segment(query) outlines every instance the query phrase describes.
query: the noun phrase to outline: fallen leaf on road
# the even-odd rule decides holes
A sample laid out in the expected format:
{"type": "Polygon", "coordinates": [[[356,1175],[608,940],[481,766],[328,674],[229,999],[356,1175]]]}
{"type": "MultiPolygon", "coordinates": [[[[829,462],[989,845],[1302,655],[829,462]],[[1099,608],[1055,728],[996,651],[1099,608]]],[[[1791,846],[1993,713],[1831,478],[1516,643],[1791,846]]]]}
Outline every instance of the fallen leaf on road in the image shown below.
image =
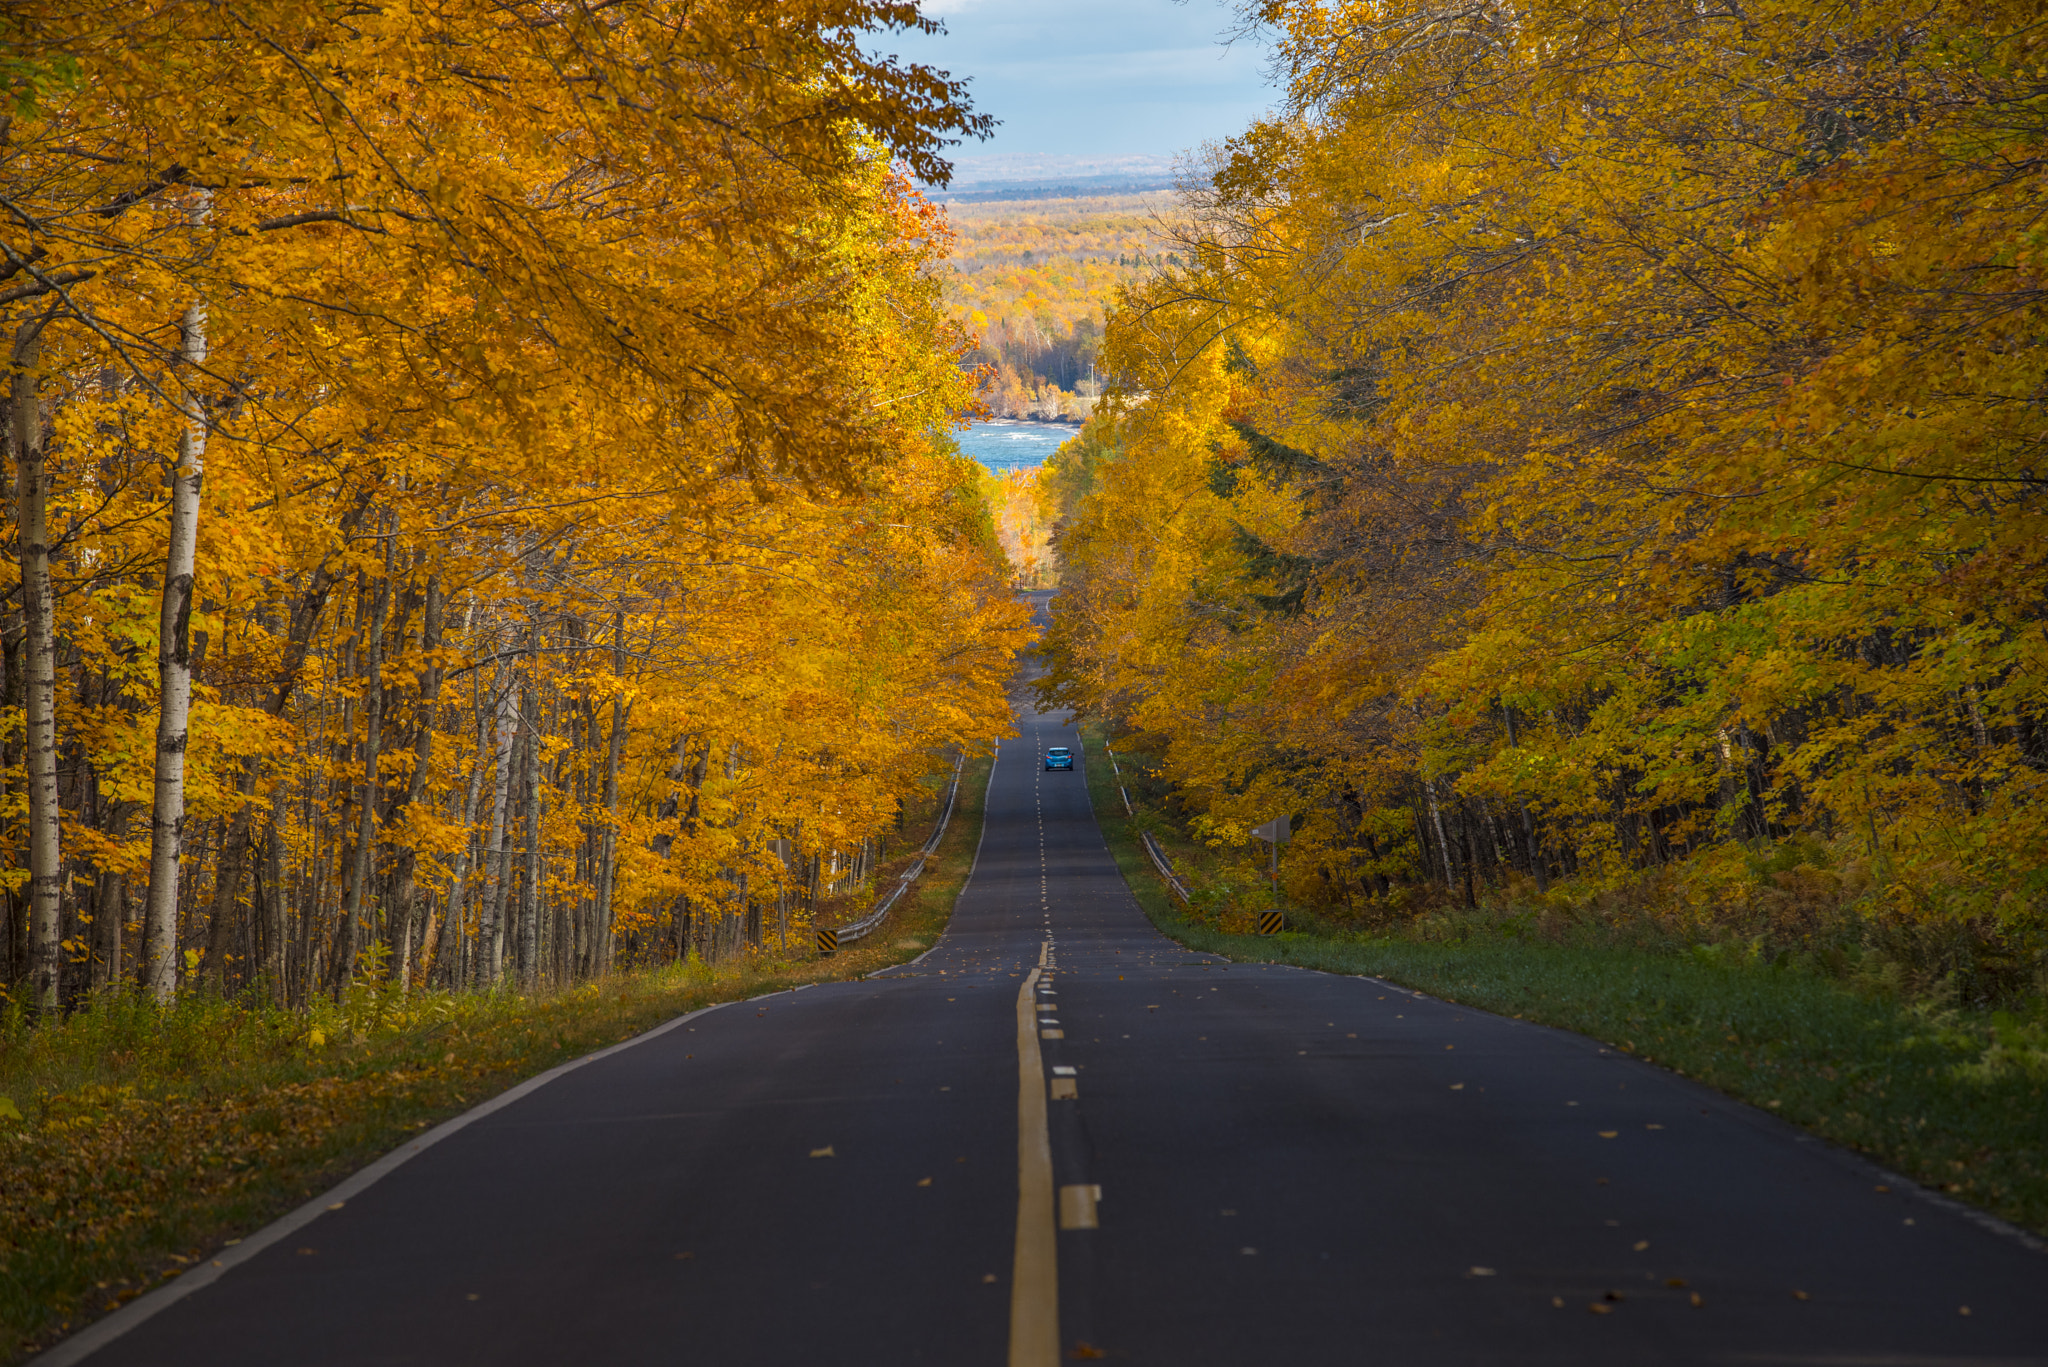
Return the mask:
{"type": "Polygon", "coordinates": [[[1704,1302],[1703,1298],[1698,1292],[1692,1292],[1689,1298],[1690,1303],[1695,1309],[1703,1306],[1704,1302]]]}
{"type": "Polygon", "coordinates": [[[1799,1290],[1795,1289],[1792,1293],[1794,1298],[1801,1301],[1805,1301],[1810,1299],[1809,1294],[1803,1290],[1799,1290]]]}
{"type": "Polygon", "coordinates": [[[1966,1317],[1972,1314],[1971,1308],[1966,1305],[1959,1307],[1959,1314],[1966,1317]]]}
{"type": "Polygon", "coordinates": [[[1562,1297],[1553,1297],[1551,1303],[1556,1308],[1563,1308],[1565,1303],[1562,1297]]]}
{"type": "Polygon", "coordinates": [[[1600,1315],[1605,1315],[1611,1313],[1613,1307],[1603,1303],[1595,1302],[1589,1304],[1588,1308],[1590,1312],[1600,1315]]]}
{"type": "Polygon", "coordinates": [[[984,1274],[982,1281],[985,1284],[993,1284],[997,1282],[998,1278],[996,1274],[984,1274]]]}
{"type": "Polygon", "coordinates": [[[928,1187],[932,1185],[933,1178],[929,1177],[918,1180],[917,1185],[920,1187],[928,1187]]]}
{"type": "Polygon", "coordinates": [[[1686,1279],[1677,1277],[1666,1278],[1666,1286],[1672,1288],[1684,1288],[1687,1284],[1686,1279]]]}
{"type": "Polygon", "coordinates": [[[1633,1246],[1634,1251],[1639,1252],[1645,1251],[1650,1246],[1648,1241],[1638,1241],[1633,1246]]]}
{"type": "Polygon", "coordinates": [[[836,1157],[833,1146],[811,1149],[809,1156],[814,1159],[836,1157]]]}
{"type": "Polygon", "coordinates": [[[1617,1137],[1618,1131],[1609,1130],[1598,1132],[1600,1137],[1604,1139],[1611,1139],[1617,1137]]]}
{"type": "Polygon", "coordinates": [[[1496,1269],[1490,1267],[1476,1266],[1469,1268],[1469,1274],[1475,1277],[1490,1277],[1496,1275],[1496,1269]]]}
{"type": "Polygon", "coordinates": [[[685,1251],[674,1254],[675,1260],[685,1260],[692,1259],[694,1255],[692,1251],[685,1251]]]}
{"type": "Polygon", "coordinates": [[[1464,1088],[1464,1084],[1460,1083],[1461,1084],[1450,1084],[1450,1090],[1461,1090],[1464,1088]]]}
{"type": "Polygon", "coordinates": [[[1077,1343],[1072,1350],[1068,1353],[1068,1357],[1074,1359],[1100,1359],[1108,1356],[1105,1352],[1083,1341],[1077,1343]]]}

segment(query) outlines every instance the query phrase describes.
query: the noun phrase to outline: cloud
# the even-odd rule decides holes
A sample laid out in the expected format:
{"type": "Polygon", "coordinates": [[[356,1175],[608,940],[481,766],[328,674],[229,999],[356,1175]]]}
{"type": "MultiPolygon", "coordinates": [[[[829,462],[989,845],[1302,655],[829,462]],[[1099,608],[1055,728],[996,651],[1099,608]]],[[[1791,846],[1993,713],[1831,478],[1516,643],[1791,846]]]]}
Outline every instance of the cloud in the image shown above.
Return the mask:
{"type": "Polygon", "coordinates": [[[1222,41],[1235,27],[1234,8],[1217,0],[934,0],[923,12],[947,19],[945,35],[890,34],[872,45],[967,79],[974,107],[1002,121],[992,141],[958,148],[962,164],[979,155],[1026,154],[1095,157],[1133,155],[1166,158],[1200,143],[1228,137],[1265,112],[1275,99],[1263,76],[1267,51],[1251,40],[1222,41]]]}

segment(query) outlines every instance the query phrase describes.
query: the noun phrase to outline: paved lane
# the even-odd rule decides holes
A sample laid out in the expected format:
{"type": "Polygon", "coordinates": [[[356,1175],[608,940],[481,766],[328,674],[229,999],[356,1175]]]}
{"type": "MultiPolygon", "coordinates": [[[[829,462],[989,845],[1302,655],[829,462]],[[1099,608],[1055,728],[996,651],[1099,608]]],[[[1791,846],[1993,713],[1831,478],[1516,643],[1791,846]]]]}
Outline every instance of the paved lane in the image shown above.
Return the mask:
{"type": "Polygon", "coordinates": [[[1212,961],[1153,933],[1109,860],[1079,773],[1043,773],[1037,753],[1079,739],[1056,718],[1028,716],[996,766],[979,864],[946,937],[922,961],[879,977],[715,1009],[561,1077],[470,1125],[85,1360],[112,1364],[1021,1364],[1051,1367],[1053,1350],[1163,1367],[1384,1363],[2048,1364],[2048,1258],[1922,1198],[1878,1191],[1870,1171],[1756,1112],[1580,1038],[1423,999],[1378,982],[1212,961]],[[1020,1240],[1018,1192],[1045,1152],[1050,1179],[1020,1240]],[[1020,1131],[1020,1088],[1051,1087],[1042,1132],[1020,1131]]]}

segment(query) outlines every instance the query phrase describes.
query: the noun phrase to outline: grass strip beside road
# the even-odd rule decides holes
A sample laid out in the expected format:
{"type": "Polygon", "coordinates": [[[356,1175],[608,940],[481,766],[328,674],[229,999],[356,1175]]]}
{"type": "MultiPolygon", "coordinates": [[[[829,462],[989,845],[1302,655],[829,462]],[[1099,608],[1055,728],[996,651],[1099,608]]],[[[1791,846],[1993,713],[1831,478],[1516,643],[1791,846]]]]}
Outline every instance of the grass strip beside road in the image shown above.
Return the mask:
{"type": "Polygon", "coordinates": [[[1091,734],[1087,772],[1095,810],[1126,881],[1160,932],[1190,948],[1246,962],[1286,963],[1324,971],[1376,976],[1458,1003],[1581,1033],[1749,1102],[1946,1194],[2035,1232],[2048,1233],[2048,1079],[2036,1068],[1987,1062],[1988,1015],[1915,1007],[1892,996],[1862,994],[1826,977],[1701,950],[1661,953],[1619,945],[1557,943],[1503,931],[1454,943],[1389,935],[1290,932],[1269,938],[1227,933],[1190,918],[1166,890],[1122,805],[1098,735],[1091,734]]]}
{"type": "Polygon", "coordinates": [[[133,998],[100,1003],[56,1026],[0,1037],[0,1217],[0,1361],[18,1361],[212,1255],[213,1251],[299,1205],[412,1136],[541,1072],[703,1006],[868,974],[923,953],[947,924],[979,841],[990,760],[982,756],[965,766],[955,816],[924,875],[875,934],[828,959],[757,959],[715,972],[701,965],[631,973],[553,994],[394,993],[364,986],[310,1014],[197,996],[166,1012],[133,998]]]}

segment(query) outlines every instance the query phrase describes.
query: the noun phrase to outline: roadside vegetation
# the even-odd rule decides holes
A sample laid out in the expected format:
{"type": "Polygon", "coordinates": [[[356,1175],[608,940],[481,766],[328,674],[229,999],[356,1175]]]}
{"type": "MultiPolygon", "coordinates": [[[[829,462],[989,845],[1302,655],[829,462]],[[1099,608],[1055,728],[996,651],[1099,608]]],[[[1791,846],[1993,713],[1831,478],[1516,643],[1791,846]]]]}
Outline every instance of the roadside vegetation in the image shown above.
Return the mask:
{"type": "Polygon", "coordinates": [[[1191,884],[1190,905],[1162,919],[1189,940],[1369,971],[1594,1035],[1757,1102],[1950,1193],[2042,1229],[2048,1074],[2048,493],[2040,474],[2048,306],[2034,167],[2048,146],[2037,10],[2009,3],[1854,9],[1783,0],[1741,14],[1547,2],[1460,13],[1402,0],[1284,0],[1240,7],[1274,41],[1282,105],[1190,167],[1170,222],[1177,257],[1118,294],[1098,358],[1112,382],[1090,420],[1039,476],[1058,585],[1039,698],[1091,718],[1125,751],[1136,824],[1156,833],[1191,884]],[[1277,898],[1291,928],[1278,944],[1237,940],[1277,898]],[[1260,827],[1287,819],[1275,888],[1260,827]]]}
{"type": "Polygon", "coordinates": [[[271,0],[230,12],[168,0],[119,7],[51,0],[7,12],[0,187],[14,212],[0,316],[8,351],[6,507],[0,535],[0,1001],[55,1019],[111,994],[248,996],[313,1011],[361,977],[427,988],[558,990],[621,969],[738,960],[873,870],[884,844],[960,752],[999,731],[1023,618],[972,462],[947,437],[974,407],[968,338],[946,314],[937,272],[949,239],[911,177],[944,182],[948,142],[986,127],[942,74],[867,58],[866,38],[920,22],[904,5],[793,3],[765,27],[753,6],[625,0],[584,28],[542,5],[465,1],[364,15],[271,0]]]}
{"type": "Polygon", "coordinates": [[[1274,938],[1253,935],[1255,912],[1275,905],[1271,883],[1245,863],[1190,839],[1162,809],[1167,793],[1142,754],[1119,750],[1114,774],[1100,726],[1090,725],[1087,770],[1093,804],[1124,878],[1161,932],[1190,947],[1237,959],[1377,976],[1462,1004],[1579,1032],[1749,1102],[1968,1204],[2048,1235],[2048,1021],[2039,1013],[1964,1005],[1938,980],[1917,979],[1892,958],[1844,953],[1836,958],[1766,941],[1685,935],[1647,910],[1564,887],[1539,900],[1528,887],[1500,889],[1474,910],[1453,902],[1415,915],[1357,920],[1289,906],[1284,931],[1274,938]],[[1139,841],[1149,831],[1193,893],[1187,905],[1171,894],[1139,841]],[[1126,817],[1120,785],[1137,810],[1126,817]]]}
{"type": "Polygon", "coordinates": [[[983,755],[965,765],[956,813],[923,875],[872,935],[822,960],[811,951],[807,926],[785,952],[774,942],[717,966],[692,960],[541,993],[402,989],[387,977],[360,976],[341,996],[292,1011],[250,995],[188,994],[166,1009],[132,995],[100,999],[60,1023],[32,1030],[17,1011],[0,1034],[0,1361],[15,1361],[176,1275],[231,1240],[282,1214],[418,1132],[557,1064],[623,1040],[686,1011],[814,983],[856,978],[923,953],[943,930],[970,868],[980,831],[990,759],[983,755]]]}

